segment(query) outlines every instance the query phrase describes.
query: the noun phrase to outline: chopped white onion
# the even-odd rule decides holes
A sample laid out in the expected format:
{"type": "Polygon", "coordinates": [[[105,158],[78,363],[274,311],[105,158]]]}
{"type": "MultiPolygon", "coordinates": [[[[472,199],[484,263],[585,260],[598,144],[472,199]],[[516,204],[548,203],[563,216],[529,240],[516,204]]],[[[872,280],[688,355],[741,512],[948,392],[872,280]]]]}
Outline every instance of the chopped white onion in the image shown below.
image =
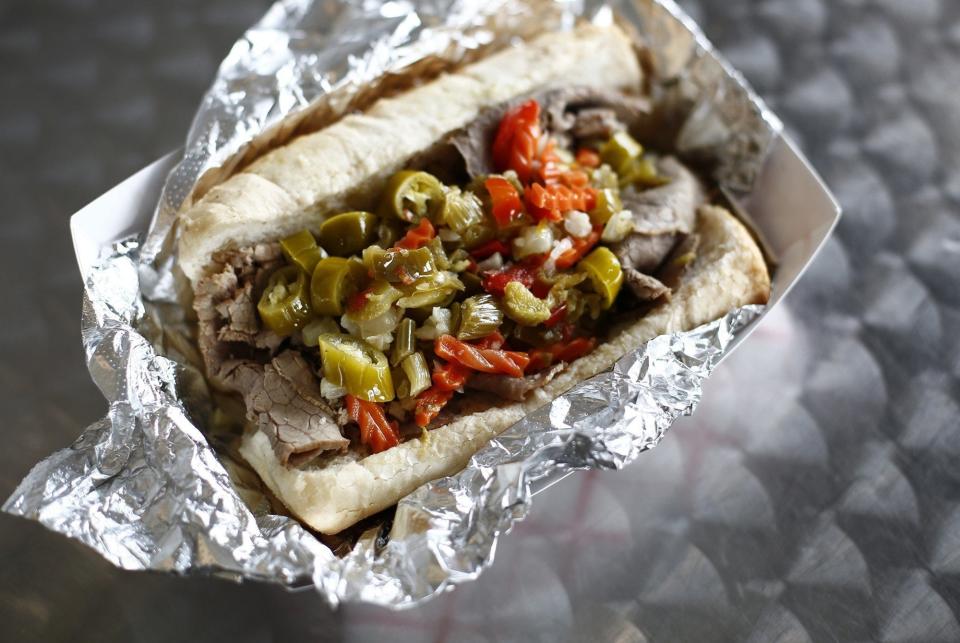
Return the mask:
{"type": "Polygon", "coordinates": [[[550,251],[554,240],[554,236],[553,232],[549,226],[545,224],[539,224],[535,226],[525,227],[521,232],[513,241],[513,256],[519,259],[532,255],[545,253],[550,251]]]}
{"type": "Polygon", "coordinates": [[[306,346],[318,346],[318,336],[327,333],[341,333],[340,328],[332,318],[328,317],[323,317],[314,320],[307,324],[301,331],[303,342],[306,346]]]}
{"type": "Polygon", "coordinates": [[[381,351],[386,351],[392,343],[393,339],[393,333],[390,332],[380,334],[365,336],[364,339],[373,347],[381,351]]]}
{"type": "Polygon", "coordinates": [[[462,238],[458,233],[451,229],[446,227],[440,227],[439,232],[437,233],[441,241],[448,242],[454,242],[458,241],[462,238]]]}
{"type": "Polygon", "coordinates": [[[621,241],[633,231],[633,213],[626,209],[612,215],[605,225],[604,229],[601,236],[602,241],[609,243],[621,241]]]}
{"type": "Polygon", "coordinates": [[[500,269],[503,265],[503,257],[498,251],[482,261],[478,262],[477,267],[480,271],[491,271],[500,269]]]}
{"type": "Polygon", "coordinates": [[[426,320],[422,326],[414,331],[414,335],[419,339],[426,340],[434,340],[442,335],[450,333],[451,318],[451,314],[450,310],[439,307],[434,307],[430,317],[426,320]]]}
{"type": "Polygon", "coordinates": [[[320,385],[320,391],[322,396],[328,399],[337,399],[346,395],[347,393],[347,389],[341,386],[335,385],[325,378],[321,378],[320,385]]]}
{"type": "Polygon", "coordinates": [[[586,238],[592,231],[592,226],[590,218],[586,213],[576,210],[571,210],[566,213],[564,217],[564,229],[571,235],[578,238],[586,238]]]}
{"type": "Polygon", "coordinates": [[[542,268],[548,275],[556,272],[556,260],[564,253],[573,248],[573,243],[569,237],[565,237],[554,244],[554,246],[549,255],[542,268]]]}
{"type": "Polygon", "coordinates": [[[356,320],[350,313],[344,314],[341,318],[341,325],[349,334],[369,340],[370,336],[382,335],[390,333],[395,329],[402,317],[402,312],[397,307],[391,307],[388,311],[379,316],[369,320],[356,320]]]}

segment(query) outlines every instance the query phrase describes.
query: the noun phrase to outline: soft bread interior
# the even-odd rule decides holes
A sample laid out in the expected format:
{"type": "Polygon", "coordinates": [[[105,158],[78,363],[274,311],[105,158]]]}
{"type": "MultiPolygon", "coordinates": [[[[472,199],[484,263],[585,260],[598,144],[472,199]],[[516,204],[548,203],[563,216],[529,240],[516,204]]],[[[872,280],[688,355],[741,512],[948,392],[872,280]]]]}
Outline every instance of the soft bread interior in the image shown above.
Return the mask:
{"type": "Polygon", "coordinates": [[[760,251],[745,227],[724,208],[705,206],[699,209],[696,232],[701,236],[697,259],[689,266],[671,300],[656,307],[641,318],[618,329],[592,353],[574,363],[525,402],[506,405],[463,416],[446,425],[430,431],[428,442],[417,438],[383,452],[362,459],[326,467],[286,468],[280,464],[266,435],[258,431],[245,434],[239,450],[273,492],[296,516],[321,533],[336,533],[359,520],[391,506],[425,482],[451,474],[463,468],[475,452],[530,411],[550,401],[579,382],[611,367],[618,359],[658,335],[690,329],[713,320],[739,306],[766,302],[770,288],[769,274],[760,251]]]}
{"type": "Polygon", "coordinates": [[[619,28],[583,25],[570,32],[545,34],[521,46],[509,48],[400,95],[380,100],[363,114],[350,114],[322,131],[300,137],[269,153],[213,189],[179,215],[179,266],[195,286],[215,251],[230,245],[243,245],[280,238],[307,227],[316,231],[324,214],[348,208],[362,207],[363,198],[379,194],[387,178],[402,167],[415,154],[429,147],[445,134],[473,121],[482,109],[550,85],[559,84],[635,89],[640,86],[641,72],[629,38],[619,28]]]}

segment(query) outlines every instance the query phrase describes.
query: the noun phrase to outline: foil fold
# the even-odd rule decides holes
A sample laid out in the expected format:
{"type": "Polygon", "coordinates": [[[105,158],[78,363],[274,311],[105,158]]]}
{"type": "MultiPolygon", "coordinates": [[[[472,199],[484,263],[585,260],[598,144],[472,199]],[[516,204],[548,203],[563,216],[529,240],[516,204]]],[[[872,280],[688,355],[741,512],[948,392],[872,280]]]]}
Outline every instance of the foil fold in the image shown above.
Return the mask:
{"type": "Polygon", "coordinates": [[[167,179],[150,233],[103,248],[100,262],[86,276],[82,331],[90,374],[110,404],[106,417],[87,428],[75,443],[36,465],[2,507],[85,543],[119,567],[257,579],[293,586],[312,585],[332,604],[356,600],[398,608],[410,606],[478,575],[492,560],[497,539],[527,514],[534,493],[577,469],[619,469],[656,445],[675,418],[693,411],[708,375],[743,331],[762,314],[762,307],[748,306],[692,331],[659,337],[519,422],[479,451],[461,473],[424,485],[399,503],[392,524],[365,531],[346,555],[339,556],[295,520],[271,513],[243,483],[228,455],[213,448],[190,394],[191,369],[164,352],[163,333],[176,322],[163,314],[163,303],[177,300],[171,250],[172,222],[181,204],[222,166],[235,167],[262,145],[290,135],[292,122],[331,118],[362,101],[364,88],[420,63],[442,69],[520,36],[571,27],[577,19],[621,22],[643,36],[662,84],[657,99],[684,116],[676,131],[680,151],[712,160],[718,185],[729,194],[747,194],[780,125],[672,1],[645,0],[600,2],[443,0],[419,4],[372,0],[348,5],[307,0],[280,1],[233,47],[197,113],[182,161],[167,179]]]}

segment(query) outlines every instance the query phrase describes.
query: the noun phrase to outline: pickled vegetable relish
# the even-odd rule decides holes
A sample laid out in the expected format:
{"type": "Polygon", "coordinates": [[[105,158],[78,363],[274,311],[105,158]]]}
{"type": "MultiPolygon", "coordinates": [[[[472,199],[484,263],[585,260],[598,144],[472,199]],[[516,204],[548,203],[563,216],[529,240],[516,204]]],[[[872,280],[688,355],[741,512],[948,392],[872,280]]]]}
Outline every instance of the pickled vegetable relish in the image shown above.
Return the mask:
{"type": "Polygon", "coordinates": [[[492,158],[499,173],[477,178],[465,186],[445,185],[426,171],[401,170],[388,181],[377,212],[351,211],[328,217],[320,224],[317,237],[307,229],[280,241],[287,264],[272,274],[257,306],[262,323],[281,336],[295,336],[304,346],[317,350],[322,369],[321,394],[332,400],[341,398],[350,418],[360,426],[361,441],[376,453],[399,443],[398,418],[426,429],[445,406],[478,373],[521,379],[560,362],[570,362],[594,350],[604,314],[615,305],[625,278],[619,260],[606,245],[621,240],[631,231],[630,213],[623,210],[618,191],[626,185],[654,186],[662,182],[640,145],[624,131],[575,150],[565,149],[540,128],[540,105],[532,99],[505,113],[492,143],[492,158]]]}

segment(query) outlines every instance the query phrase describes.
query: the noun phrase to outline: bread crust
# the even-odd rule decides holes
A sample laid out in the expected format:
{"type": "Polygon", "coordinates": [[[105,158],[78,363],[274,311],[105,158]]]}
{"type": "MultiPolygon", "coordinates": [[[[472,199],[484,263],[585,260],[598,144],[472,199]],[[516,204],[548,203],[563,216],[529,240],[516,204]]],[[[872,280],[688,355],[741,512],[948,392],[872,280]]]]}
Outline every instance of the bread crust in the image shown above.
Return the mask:
{"type": "Polygon", "coordinates": [[[771,283],[762,254],[746,228],[724,208],[703,205],[698,212],[696,232],[701,237],[697,258],[690,264],[673,296],[640,318],[615,329],[611,337],[586,356],[578,360],[524,402],[513,403],[466,415],[429,432],[429,440],[414,439],[382,452],[351,462],[332,466],[295,469],[282,466],[276,457],[266,435],[258,431],[245,435],[239,450],[275,495],[301,520],[320,533],[334,533],[394,504],[425,482],[461,471],[472,455],[490,440],[531,411],[551,401],[580,382],[611,367],[621,357],[659,335],[693,329],[743,305],[767,302],[771,283]]]}
{"type": "MultiPolygon", "coordinates": [[[[302,136],[262,157],[213,189],[179,214],[179,265],[194,287],[205,273],[215,252],[226,247],[272,241],[307,227],[315,232],[326,213],[359,206],[358,194],[378,195],[388,177],[448,133],[472,122],[484,108],[554,85],[579,85],[632,90],[641,86],[642,75],[629,38],[618,28],[586,25],[569,32],[546,34],[520,47],[510,48],[395,97],[381,99],[363,114],[352,114],[318,132],[302,136]]],[[[251,430],[243,437],[240,452],[276,496],[302,521],[321,533],[335,533],[391,505],[427,481],[455,473],[491,439],[531,411],[613,364],[622,356],[660,334],[690,329],[715,319],[735,307],[767,301],[770,283],[764,260],[746,229],[725,209],[705,206],[698,212],[699,253],[671,298],[635,321],[623,325],[589,355],[578,360],[524,402],[504,404],[466,415],[429,432],[429,440],[415,439],[362,459],[342,458],[335,464],[288,468],[280,464],[265,433],[251,430]]]]}
{"type": "Polygon", "coordinates": [[[178,262],[193,287],[203,275],[214,252],[230,245],[244,245],[280,238],[306,228],[316,232],[324,214],[347,208],[356,209],[358,194],[379,195],[388,177],[400,169],[412,157],[449,133],[473,121],[482,109],[555,84],[637,89],[643,77],[629,38],[619,28],[584,25],[569,32],[545,34],[521,46],[509,48],[395,97],[381,99],[363,114],[351,114],[317,132],[300,137],[264,155],[241,172],[213,188],[179,215],[178,262]]]}

